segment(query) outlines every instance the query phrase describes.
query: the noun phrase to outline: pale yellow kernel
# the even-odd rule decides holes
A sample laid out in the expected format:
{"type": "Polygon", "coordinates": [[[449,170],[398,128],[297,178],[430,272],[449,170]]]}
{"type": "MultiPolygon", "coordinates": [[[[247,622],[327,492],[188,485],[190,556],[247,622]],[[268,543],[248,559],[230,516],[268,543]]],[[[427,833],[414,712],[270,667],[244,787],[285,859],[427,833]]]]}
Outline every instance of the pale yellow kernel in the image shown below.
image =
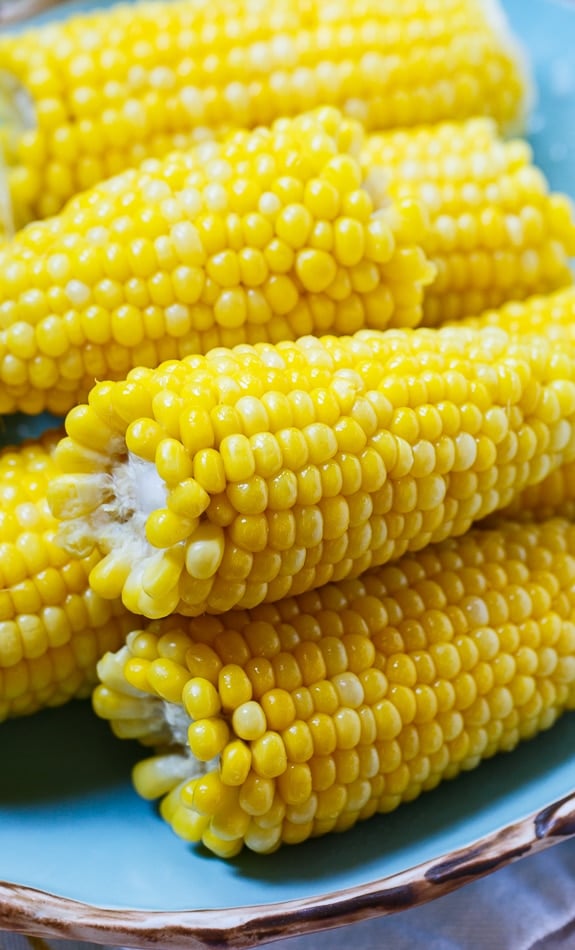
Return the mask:
{"type": "Polygon", "coordinates": [[[185,561],[186,569],[191,576],[200,580],[205,580],[212,577],[217,573],[223,558],[225,547],[225,538],[223,530],[218,526],[205,522],[198,525],[191,536],[186,548],[185,561]]]}
{"type": "Polygon", "coordinates": [[[234,732],[239,738],[250,741],[260,738],[265,732],[267,728],[267,721],[260,703],[253,700],[249,700],[237,706],[234,710],[232,718],[232,724],[234,732]]]}
{"type": "Polygon", "coordinates": [[[272,777],[264,776],[258,773],[254,770],[249,773],[242,786],[240,793],[240,803],[242,808],[248,815],[255,816],[265,815],[269,813],[273,805],[275,790],[275,784],[272,777]]]}

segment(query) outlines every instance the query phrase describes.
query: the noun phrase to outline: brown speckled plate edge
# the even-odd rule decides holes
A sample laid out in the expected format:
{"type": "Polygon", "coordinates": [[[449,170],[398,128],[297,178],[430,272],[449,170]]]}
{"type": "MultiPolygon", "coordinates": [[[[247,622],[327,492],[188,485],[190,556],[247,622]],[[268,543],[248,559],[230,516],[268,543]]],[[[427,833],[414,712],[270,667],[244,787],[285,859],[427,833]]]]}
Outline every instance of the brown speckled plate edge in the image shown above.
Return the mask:
{"type": "Polygon", "coordinates": [[[0,27],[10,24],[22,22],[36,15],[66,2],[63,0],[0,0],[0,27]]]}
{"type": "Polygon", "coordinates": [[[104,945],[144,948],[160,947],[164,950],[199,950],[203,948],[248,948],[262,942],[320,931],[370,918],[391,914],[431,901],[519,859],[575,835],[575,792],[525,817],[446,855],[415,866],[399,873],[361,885],[314,897],[273,903],[213,910],[152,911],[94,906],[21,885],[0,882],[0,929],[42,937],[91,941],[104,945]]]}

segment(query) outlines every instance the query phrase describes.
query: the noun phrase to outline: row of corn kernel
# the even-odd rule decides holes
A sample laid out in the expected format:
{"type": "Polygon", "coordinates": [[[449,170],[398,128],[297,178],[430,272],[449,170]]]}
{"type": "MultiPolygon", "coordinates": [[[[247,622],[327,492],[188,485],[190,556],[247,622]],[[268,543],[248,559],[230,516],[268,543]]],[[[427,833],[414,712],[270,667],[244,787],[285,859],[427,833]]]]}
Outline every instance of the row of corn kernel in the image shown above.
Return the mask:
{"type": "MultiPolygon", "coordinates": [[[[551,295],[534,297],[524,303],[511,302],[496,310],[484,313],[480,318],[469,318],[463,321],[464,325],[484,328],[497,327],[514,334],[520,333],[525,337],[530,334],[542,334],[560,346],[571,345],[575,337],[575,291],[570,288],[551,295]]],[[[552,470],[545,479],[530,486],[518,495],[506,510],[506,515],[515,518],[530,518],[534,516],[541,520],[556,515],[575,521],[575,464],[569,463],[552,470]]]]}

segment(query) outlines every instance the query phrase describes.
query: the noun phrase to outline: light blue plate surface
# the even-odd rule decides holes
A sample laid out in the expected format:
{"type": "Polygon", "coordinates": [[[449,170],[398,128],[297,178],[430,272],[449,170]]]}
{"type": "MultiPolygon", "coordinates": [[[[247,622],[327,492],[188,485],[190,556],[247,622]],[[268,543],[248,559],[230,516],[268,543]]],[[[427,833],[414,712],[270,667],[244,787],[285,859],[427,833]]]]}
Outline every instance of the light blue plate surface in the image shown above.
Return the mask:
{"type": "Polygon", "coordinates": [[[80,703],[41,714],[33,721],[14,721],[0,728],[0,760],[4,768],[0,792],[0,878],[50,891],[95,905],[156,910],[212,909],[297,899],[357,886],[392,875],[457,850],[572,793],[575,785],[575,715],[565,716],[554,729],[509,754],[490,761],[390,815],[375,817],[343,835],[333,835],[262,857],[246,852],[228,864],[176,838],[150,805],[137,797],[130,786],[129,769],[140,753],[136,748],[111,736],[106,725],[92,716],[88,703],[80,703]]]}
{"type": "MultiPolygon", "coordinates": [[[[77,703],[24,720],[9,722],[0,726],[0,880],[32,887],[97,906],[166,911],[227,908],[317,897],[329,907],[334,892],[380,881],[470,845],[573,793],[575,786],[575,716],[566,716],[551,732],[443,787],[389,816],[375,818],[342,836],[333,836],[265,857],[244,854],[228,864],[180,842],[156,815],[153,807],[139,799],[131,789],[129,769],[140,753],[137,747],[113,738],[105,724],[94,719],[88,703],[77,703]]],[[[540,93],[529,133],[537,159],[554,187],[575,195],[575,6],[544,0],[507,0],[506,7],[514,27],[530,52],[540,93]]],[[[38,432],[38,420],[9,419],[0,440],[5,442],[38,432]]]]}

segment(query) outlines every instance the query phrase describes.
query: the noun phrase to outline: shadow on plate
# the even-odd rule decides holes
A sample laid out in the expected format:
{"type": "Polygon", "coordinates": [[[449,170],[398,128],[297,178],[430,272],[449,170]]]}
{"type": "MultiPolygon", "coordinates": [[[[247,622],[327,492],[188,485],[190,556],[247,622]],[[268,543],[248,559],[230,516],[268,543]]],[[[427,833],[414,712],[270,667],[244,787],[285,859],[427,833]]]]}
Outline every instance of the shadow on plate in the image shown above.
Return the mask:
{"type": "MultiPolygon", "coordinates": [[[[332,834],[264,857],[245,851],[227,866],[231,877],[267,881],[270,885],[333,878],[334,867],[341,866],[343,848],[347,871],[359,868],[367,874],[371,865],[381,867],[382,855],[417,847],[418,842],[455,842],[463,826],[471,841],[496,825],[500,827],[569,792],[575,730],[575,714],[566,714],[553,729],[508,754],[503,754],[391,813],[374,817],[342,835],[332,834]],[[567,774],[560,788],[555,778],[548,789],[546,777],[567,774]]],[[[57,709],[47,710],[27,718],[11,720],[0,725],[0,809],[7,812],[60,800],[73,809],[105,790],[131,796],[130,770],[135,762],[148,752],[133,742],[116,740],[106,723],[96,718],[88,701],[76,701],[57,709]]],[[[206,860],[220,861],[200,847],[181,844],[206,860]]],[[[149,804],[149,822],[163,824],[153,805],[149,804]]]]}
{"type": "Polygon", "coordinates": [[[37,438],[46,430],[58,427],[63,425],[63,419],[46,413],[36,416],[28,416],[21,414],[15,414],[8,416],[0,417],[0,450],[8,446],[14,446],[26,439],[37,438]]]}
{"type": "Polygon", "coordinates": [[[76,700],[60,708],[44,710],[31,716],[6,721],[0,725],[0,759],[2,766],[0,777],[0,805],[31,803],[57,799],[67,799],[88,795],[93,791],[122,783],[130,784],[130,768],[141,757],[141,748],[132,742],[121,742],[113,736],[107,723],[98,719],[92,711],[89,700],[76,700]]]}

